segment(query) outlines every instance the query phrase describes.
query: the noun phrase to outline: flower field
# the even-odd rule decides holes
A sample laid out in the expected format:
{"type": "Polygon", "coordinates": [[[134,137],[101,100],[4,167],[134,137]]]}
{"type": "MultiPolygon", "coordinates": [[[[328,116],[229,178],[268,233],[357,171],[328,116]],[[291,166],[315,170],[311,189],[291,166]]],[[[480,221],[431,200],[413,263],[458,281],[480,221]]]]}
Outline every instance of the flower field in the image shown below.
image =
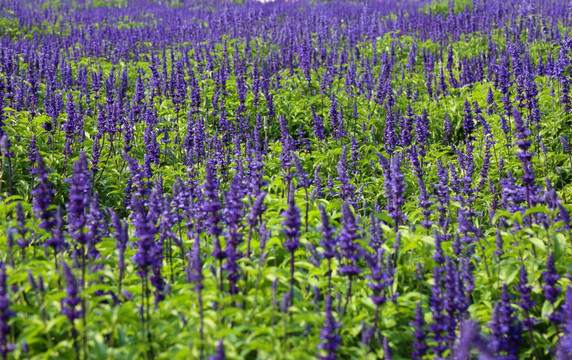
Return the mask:
{"type": "Polygon", "coordinates": [[[567,0],[299,0],[295,1],[133,0],[0,0],[0,359],[452,359],[572,359],[572,231],[570,217],[572,194],[572,96],[572,4],[567,0]]]}

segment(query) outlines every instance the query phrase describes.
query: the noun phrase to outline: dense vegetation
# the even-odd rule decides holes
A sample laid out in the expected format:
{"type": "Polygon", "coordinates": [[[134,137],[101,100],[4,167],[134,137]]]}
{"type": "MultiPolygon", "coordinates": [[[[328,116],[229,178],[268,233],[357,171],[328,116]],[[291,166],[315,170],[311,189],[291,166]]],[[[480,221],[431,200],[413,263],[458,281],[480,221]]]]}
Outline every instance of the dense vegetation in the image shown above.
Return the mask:
{"type": "Polygon", "coordinates": [[[236,2],[185,0],[0,0],[0,356],[4,359],[337,359],[470,359],[572,359],[572,242],[568,201],[572,198],[571,110],[572,8],[565,0],[348,1],[236,2]]]}

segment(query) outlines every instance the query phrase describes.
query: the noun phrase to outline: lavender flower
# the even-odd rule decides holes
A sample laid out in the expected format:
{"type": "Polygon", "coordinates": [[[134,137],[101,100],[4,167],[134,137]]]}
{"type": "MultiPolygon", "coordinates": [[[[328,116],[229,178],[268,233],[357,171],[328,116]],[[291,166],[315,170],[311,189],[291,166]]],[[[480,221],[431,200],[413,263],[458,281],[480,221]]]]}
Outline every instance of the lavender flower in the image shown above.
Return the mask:
{"type": "Polygon", "coordinates": [[[413,360],[421,360],[426,353],[428,349],[428,345],[426,343],[426,336],[425,323],[422,308],[420,303],[417,303],[416,306],[415,318],[414,322],[410,323],[410,326],[414,327],[414,341],[412,345],[414,349],[413,353],[411,355],[413,360]]]}
{"type": "Polygon", "coordinates": [[[356,262],[361,258],[362,248],[356,241],[360,238],[358,231],[358,226],[352,211],[347,203],[342,204],[342,229],[337,239],[341,257],[345,260],[344,264],[340,267],[340,272],[345,275],[351,278],[358,275],[361,271],[356,262]]]}
{"type": "Polygon", "coordinates": [[[226,357],[224,343],[223,339],[220,339],[218,342],[216,353],[215,355],[210,357],[209,360],[226,360],[226,357]]]}
{"type": "Polygon", "coordinates": [[[266,208],[264,204],[264,200],[267,193],[264,192],[259,193],[254,202],[250,213],[247,218],[247,222],[249,226],[248,240],[247,243],[247,257],[250,257],[250,245],[252,234],[253,229],[257,226],[266,208]]]}
{"type": "Polygon", "coordinates": [[[319,141],[325,141],[326,139],[325,134],[325,130],[323,120],[319,115],[317,115],[312,105],[310,107],[313,119],[314,134],[319,141]]]}
{"type": "Polygon", "coordinates": [[[352,284],[354,278],[361,273],[361,270],[357,263],[361,257],[363,250],[357,241],[360,237],[357,224],[353,213],[350,207],[346,202],[342,206],[342,229],[338,237],[338,244],[340,251],[340,255],[343,261],[340,265],[340,273],[349,277],[349,284],[346,296],[346,302],[344,306],[344,315],[351,296],[352,284]]]}
{"type": "Polygon", "coordinates": [[[392,352],[391,348],[389,344],[389,339],[388,341],[387,337],[384,337],[383,342],[383,348],[384,360],[392,360],[392,352]]]}
{"type": "Polygon", "coordinates": [[[79,356],[78,338],[77,329],[74,322],[81,317],[83,313],[81,309],[77,309],[81,302],[79,295],[79,285],[77,280],[71,269],[65,261],[62,262],[66,284],[66,296],[61,301],[62,314],[67,317],[71,324],[71,333],[76,354],[79,356]]]}
{"type": "Polygon", "coordinates": [[[59,205],[56,212],[56,224],[49,239],[45,241],[43,245],[47,247],[51,247],[54,251],[54,257],[56,257],[57,253],[65,250],[68,246],[66,239],[64,236],[64,226],[65,226],[63,218],[62,210],[59,205]]]}
{"type": "Polygon", "coordinates": [[[335,360],[337,357],[336,350],[339,348],[342,338],[337,332],[337,328],[339,328],[340,324],[336,322],[333,316],[332,309],[332,300],[331,295],[329,292],[326,296],[325,305],[325,317],[324,326],[320,333],[320,337],[323,342],[317,347],[320,349],[325,351],[326,355],[319,355],[318,358],[324,360],[335,360]]]}
{"type": "Polygon", "coordinates": [[[7,283],[6,266],[4,262],[0,262],[0,355],[3,360],[7,359],[7,355],[15,349],[14,344],[9,343],[11,328],[8,324],[9,320],[16,315],[15,312],[10,309],[11,302],[7,292],[7,283]]]}
{"type": "Polygon", "coordinates": [[[337,165],[338,179],[340,183],[339,187],[340,191],[340,196],[343,201],[349,201],[353,206],[354,202],[355,189],[350,180],[347,162],[347,144],[343,149],[340,159],[337,165]]]}
{"type": "Polygon", "coordinates": [[[511,297],[508,291],[507,285],[503,283],[503,292],[501,296],[501,301],[495,305],[491,322],[489,326],[491,328],[492,336],[491,347],[498,357],[508,360],[517,360],[519,348],[522,341],[521,337],[522,331],[521,324],[514,315],[515,310],[511,306],[511,297]]]}
{"type": "Polygon", "coordinates": [[[432,338],[437,343],[432,348],[432,349],[438,357],[442,357],[442,355],[447,349],[446,341],[447,342],[445,333],[447,329],[445,311],[445,302],[443,296],[441,274],[441,269],[437,265],[434,269],[434,283],[431,294],[429,297],[429,308],[433,315],[433,321],[429,326],[429,330],[432,334],[432,338]]]}
{"type": "Polygon", "coordinates": [[[114,211],[110,211],[111,217],[112,222],[115,233],[114,235],[116,240],[116,247],[118,251],[118,261],[119,277],[118,281],[119,285],[119,292],[121,292],[122,281],[125,273],[126,268],[125,263],[125,253],[129,239],[128,238],[128,225],[125,221],[121,221],[118,215],[114,211]]]}
{"type": "Polygon", "coordinates": [[[557,349],[557,356],[558,360],[568,360],[572,354],[572,289],[569,284],[566,289],[565,296],[565,302],[563,306],[564,317],[566,320],[565,326],[563,328],[564,336],[560,340],[557,349]]]}
{"type": "Polygon", "coordinates": [[[77,280],[70,267],[64,262],[62,262],[66,284],[66,297],[61,301],[62,309],[62,314],[66,316],[72,324],[76,320],[80,318],[82,311],[76,308],[80,305],[81,300],[79,296],[79,285],[77,280]]]}
{"type": "MultiPolygon", "coordinates": [[[[555,287],[560,278],[560,276],[557,272],[555,267],[554,254],[552,251],[548,256],[546,266],[546,271],[543,271],[542,274],[545,285],[543,287],[544,293],[546,300],[550,302],[554,307],[558,297],[561,293],[561,289],[555,287]]],[[[560,315],[557,311],[553,311],[555,312],[549,316],[550,321],[556,324],[560,323],[562,319],[560,315]]]]}
{"type": "Polygon", "coordinates": [[[71,183],[69,194],[69,201],[66,206],[69,232],[71,237],[75,242],[75,247],[74,251],[81,254],[83,263],[85,251],[84,247],[87,243],[88,237],[84,229],[87,223],[87,211],[90,201],[90,193],[89,171],[85,154],[82,151],[78,159],[74,164],[73,171],[73,176],[67,181],[71,183]]]}
{"type": "Polygon", "coordinates": [[[47,231],[49,231],[55,224],[53,217],[53,210],[49,209],[52,203],[55,192],[53,189],[53,183],[48,180],[48,172],[45,168],[42,156],[39,152],[37,155],[37,166],[32,172],[36,177],[38,183],[34,189],[30,192],[33,198],[33,210],[35,214],[40,220],[39,227],[47,231]]]}
{"type": "Polygon", "coordinates": [[[29,229],[26,226],[26,222],[25,217],[21,203],[22,202],[18,202],[16,208],[17,231],[21,237],[17,241],[18,246],[22,249],[22,261],[26,260],[25,259],[25,251],[28,246],[31,239],[26,239],[26,235],[29,229]]]}
{"type": "Polygon", "coordinates": [[[294,276],[294,253],[300,246],[300,230],[301,223],[299,210],[295,202],[293,193],[291,194],[288,201],[288,209],[282,214],[285,219],[282,223],[286,241],[282,244],[290,253],[290,299],[293,300],[294,276]]]}
{"type": "Polygon", "coordinates": [[[320,244],[324,249],[323,254],[325,258],[329,260],[333,258],[337,254],[336,247],[336,242],[334,238],[335,233],[335,229],[330,226],[329,219],[325,209],[323,205],[319,203],[319,209],[321,216],[322,225],[320,229],[322,232],[322,239],[320,244]]]}
{"type": "Polygon", "coordinates": [[[472,321],[465,321],[460,326],[460,339],[455,351],[455,360],[461,360],[470,358],[470,352],[472,347],[479,351],[479,360],[491,360],[498,359],[491,354],[489,341],[480,334],[480,330],[476,322],[472,321]]]}
{"type": "Polygon", "coordinates": [[[222,251],[218,237],[222,232],[220,225],[221,218],[220,217],[220,213],[222,205],[219,199],[218,190],[219,192],[219,185],[213,164],[208,162],[206,168],[205,182],[203,186],[203,191],[205,199],[202,206],[202,210],[206,216],[204,225],[207,230],[207,233],[213,237],[213,256],[220,261],[225,258],[224,250],[222,251]]]}
{"type": "Polygon", "coordinates": [[[402,213],[402,207],[404,203],[403,195],[405,190],[404,176],[401,172],[401,158],[399,154],[395,154],[391,161],[389,171],[386,171],[385,176],[385,183],[386,193],[385,195],[388,200],[388,214],[394,219],[394,230],[396,233],[401,220],[405,220],[405,216],[402,213]]]}
{"type": "Polygon", "coordinates": [[[532,300],[531,295],[531,291],[533,287],[528,285],[527,273],[524,265],[521,265],[520,271],[520,275],[519,284],[514,288],[519,292],[520,296],[520,300],[515,303],[526,313],[526,318],[523,322],[524,327],[528,330],[536,323],[536,319],[532,316],[531,317],[531,312],[534,306],[536,306],[536,302],[532,300]]]}

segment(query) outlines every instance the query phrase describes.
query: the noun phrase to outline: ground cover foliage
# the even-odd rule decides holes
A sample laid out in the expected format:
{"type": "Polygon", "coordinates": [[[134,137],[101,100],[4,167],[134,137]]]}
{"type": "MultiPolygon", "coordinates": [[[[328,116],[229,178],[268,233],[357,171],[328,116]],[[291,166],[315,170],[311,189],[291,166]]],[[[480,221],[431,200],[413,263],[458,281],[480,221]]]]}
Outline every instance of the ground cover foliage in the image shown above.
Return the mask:
{"type": "Polygon", "coordinates": [[[570,150],[571,8],[568,1],[337,1],[253,2],[118,0],[0,0],[0,357],[20,359],[307,359],[473,359],[567,359],[572,356],[571,232],[568,200],[572,197],[572,159],[570,150]]]}

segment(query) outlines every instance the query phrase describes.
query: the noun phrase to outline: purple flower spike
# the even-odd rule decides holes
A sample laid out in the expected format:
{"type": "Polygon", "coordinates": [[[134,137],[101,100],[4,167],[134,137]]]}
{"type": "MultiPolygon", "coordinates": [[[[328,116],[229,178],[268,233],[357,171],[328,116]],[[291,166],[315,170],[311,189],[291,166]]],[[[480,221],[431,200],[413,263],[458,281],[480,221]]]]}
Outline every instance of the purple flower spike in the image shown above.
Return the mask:
{"type": "Polygon", "coordinates": [[[224,343],[223,339],[220,339],[218,342],[216,353],[215,355],[210,357],[209,359],[212,360],[226,360],[226,357],[224,343]]]}
{"type": "Polygon", "coordinates": [[[2,359],[6,359],[8,353],[13,351],[15,348],[14,344],[9,343],[11,328],[8,324],[9,320],[16,315],[10,308],[11,303],[7,291],[7,283],[6,266],[4,262],[0,262],[0,356],[2,359]]]}
{"type": "Polygon", "coordinates": [[[341,325],[335,321],[332,311],[332,299],[330,294],[327,294],[325,302],[325,317],[324,326],[320,332],[320,337],[323,342],[317,347],[320,349],[325,351],[326,355],[319,355],[318,358],[324,360],[334,360],[337,358],[336,351],[339,348],[342,338],[337,332],[337,330],[341,325]]]}

